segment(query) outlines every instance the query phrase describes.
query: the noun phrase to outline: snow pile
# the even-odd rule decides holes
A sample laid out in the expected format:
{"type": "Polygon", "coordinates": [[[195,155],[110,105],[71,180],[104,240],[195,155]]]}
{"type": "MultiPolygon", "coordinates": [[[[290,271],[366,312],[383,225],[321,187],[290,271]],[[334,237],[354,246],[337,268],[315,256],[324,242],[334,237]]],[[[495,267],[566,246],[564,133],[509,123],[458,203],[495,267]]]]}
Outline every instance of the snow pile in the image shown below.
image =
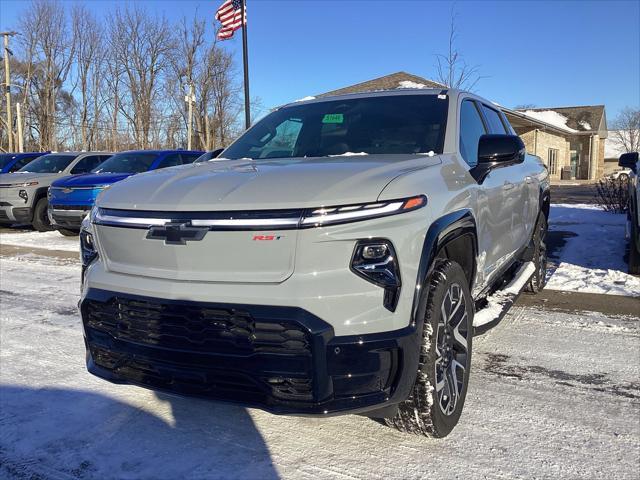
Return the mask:
{"type": "Polygon", "coordinates": [[[427,86],[427,85],[407,80],[403,80],[405,81],[400,81],[397,88],[418,89],[431,88],[427,86]]]}
{"type": "Polygon", "coordinates": [[[640,297],[640,278],[627,274],[627,265],[624,260],[624,255],[626,246],[625,231],[626,215],[607,213],[597,206],[578,204],[555,204],[551,206],[549,225],[550,238],[563,238],[567,241],[559,252],[555,252],[552,258],[560,264],[552,274],[547,284],[548,289],[640,297]]]}
{"type": "Polygon", "coordinates": [[[534,111],[536,110],[527,110],[521,113],[527,116],[554,126],[573,133],[578,131],[567,126],[568,118],[561,114],[552,110],[534,111]]]}
{"type": "Polygon", "coordinates": [[[66,237],[56,231],[45,232],[12,230],[3,230],[0,234],[0,245],[8,245],[51,250],[70,251],[79,252],[79,238],[76,236],[66,237]]]}
{"type": "Polygon", "coordinates": [[[590,124],[586,121],[582,120],[578,122],[581,127],[585,130],[592,130],[592,128],[590,124]]]}
{"type": "Polygon", "coordinates": [[[489,323],[499,318],[505,306],[509,303],[513,302],[514,298],[519,294],[535,271],[535,267],[532,262],[528,262],[520,267],[514,278],[504,289],[496,291],[494,294],[486,298],[487,302],[486,306],[474,315],[473,326],[478,327],[489,323]]]}
{"type": "Polygon", "coordinates": [[[302,102],[306,101],[313,100],[317,97],[314,96],[306,96],[302,98],[297,100],[294,100],[294,103],[298,102],[302,102]]]}

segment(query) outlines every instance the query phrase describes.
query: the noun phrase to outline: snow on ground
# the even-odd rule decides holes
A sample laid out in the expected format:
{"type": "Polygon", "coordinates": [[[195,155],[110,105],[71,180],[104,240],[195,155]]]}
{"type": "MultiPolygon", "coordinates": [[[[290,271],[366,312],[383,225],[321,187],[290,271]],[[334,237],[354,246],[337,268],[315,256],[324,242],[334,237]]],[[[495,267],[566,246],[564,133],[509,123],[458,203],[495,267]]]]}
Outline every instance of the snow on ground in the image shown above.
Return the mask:
{"type": "Polygon", "coordinates": [[[578,204],[553,204],[550,211],[549,226],[550,236],[561,237],[566,241],[559,252],[555,252],[553,260],[560,265],[551,274],[547,285],[548,289],[633,296],[640,296],[640,278],[626,273],[628,268],[624,258],[626,245],[625,232],[626,215],[609,213],[594,205],[578,204]]]}
{"type": "Polygon", "coordinates": [[[56,231],[42,232],[12,229],[2,229],[0,232],[0,244],[37,248],[52,250],[72,251],[76,252],[79,251],[79,236],[66,237],[56,231]]]}
{"type": "Polygon", "coordinates": [[[77,261],[34,255],[0,256],[0,478],[103,479],[259,479],[375,479],[460,478],[515,479],[598,478],[637,479],[640,450],[640,359],[638,319],[605,316],[597,313],[571,314],[515,307],[498,327],[475,340],[469,396],[459,425],[447,439],[437,440],[402,434],[361,416],[327,418],[278,417],[258,410],[158,393],[136,387],[110,384],[85,372],[84,349],[78,309],[80,268],[77,261]]]}

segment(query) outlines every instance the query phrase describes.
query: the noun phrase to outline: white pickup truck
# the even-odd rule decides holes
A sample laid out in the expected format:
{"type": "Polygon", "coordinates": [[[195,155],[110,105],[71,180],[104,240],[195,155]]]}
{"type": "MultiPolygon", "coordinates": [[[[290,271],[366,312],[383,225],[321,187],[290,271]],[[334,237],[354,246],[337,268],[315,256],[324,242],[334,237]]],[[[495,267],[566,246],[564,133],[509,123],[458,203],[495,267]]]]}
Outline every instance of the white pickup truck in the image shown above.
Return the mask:
{"type": "Polygon", "coordinates": [[[81,307],[89,372],[108,380],[257,407],[280,414],[323,415],[358,413],[380,419],[403,431],[439,437],[448,435],[460,417],[468,387],[473,335],[495,325],[524,287],[535,293],[545,285],[549,183],[547,170],[538,157],[530,156],[498,106],[480,97],[458,90],[409,89],[321,98],[282,106],[253,126],[214,160],[141,174],[122,181],[102,193],[81,232],[83,275],[81,307]]]}

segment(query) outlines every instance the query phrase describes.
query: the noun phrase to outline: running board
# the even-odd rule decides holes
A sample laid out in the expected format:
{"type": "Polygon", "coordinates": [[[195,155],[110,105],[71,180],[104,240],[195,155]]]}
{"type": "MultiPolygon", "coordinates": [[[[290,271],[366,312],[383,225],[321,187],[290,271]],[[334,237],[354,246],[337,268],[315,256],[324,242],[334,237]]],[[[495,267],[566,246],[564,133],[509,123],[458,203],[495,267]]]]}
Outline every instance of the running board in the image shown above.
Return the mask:
{"type": "Polygon", "coordinates": [[[503,288],[486,297],[486,305],[481,309],[475,312],[473,323],[474,336],[482,334],[499,323],[515,302],[535,271],[535,267],[533,262],[525,262],[515,273],[512,280],[503,288]]]}

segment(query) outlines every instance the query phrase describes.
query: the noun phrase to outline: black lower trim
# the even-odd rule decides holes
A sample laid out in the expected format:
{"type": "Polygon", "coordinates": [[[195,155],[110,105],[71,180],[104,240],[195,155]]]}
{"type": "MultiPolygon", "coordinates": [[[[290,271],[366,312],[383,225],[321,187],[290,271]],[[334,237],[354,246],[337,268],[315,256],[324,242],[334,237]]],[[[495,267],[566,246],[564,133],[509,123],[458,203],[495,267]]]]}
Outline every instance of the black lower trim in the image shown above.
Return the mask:
{"type": "Polygon", "coordinates": [[[26,224],[31,223],[33,218],[33,213],[32,209],[28,207],[24,207],[16,208],[14,207],[12,211],[15,218],[15,223],[26,224]]]}
{"type": "Polygon", "coordinates": [[[93,289],[89,289],[80,304],[87,350],[87,366],[90,372],[115,383],[125,383],[261,408],[274,413],[304,415],[351,413],[364,413],[398,403],[406,399],[415,380],[420,340],[414,327],[376,334],[336,337],[330,324],[303,309],[292,307],[207,303],[159,299],[93,289]]]}

